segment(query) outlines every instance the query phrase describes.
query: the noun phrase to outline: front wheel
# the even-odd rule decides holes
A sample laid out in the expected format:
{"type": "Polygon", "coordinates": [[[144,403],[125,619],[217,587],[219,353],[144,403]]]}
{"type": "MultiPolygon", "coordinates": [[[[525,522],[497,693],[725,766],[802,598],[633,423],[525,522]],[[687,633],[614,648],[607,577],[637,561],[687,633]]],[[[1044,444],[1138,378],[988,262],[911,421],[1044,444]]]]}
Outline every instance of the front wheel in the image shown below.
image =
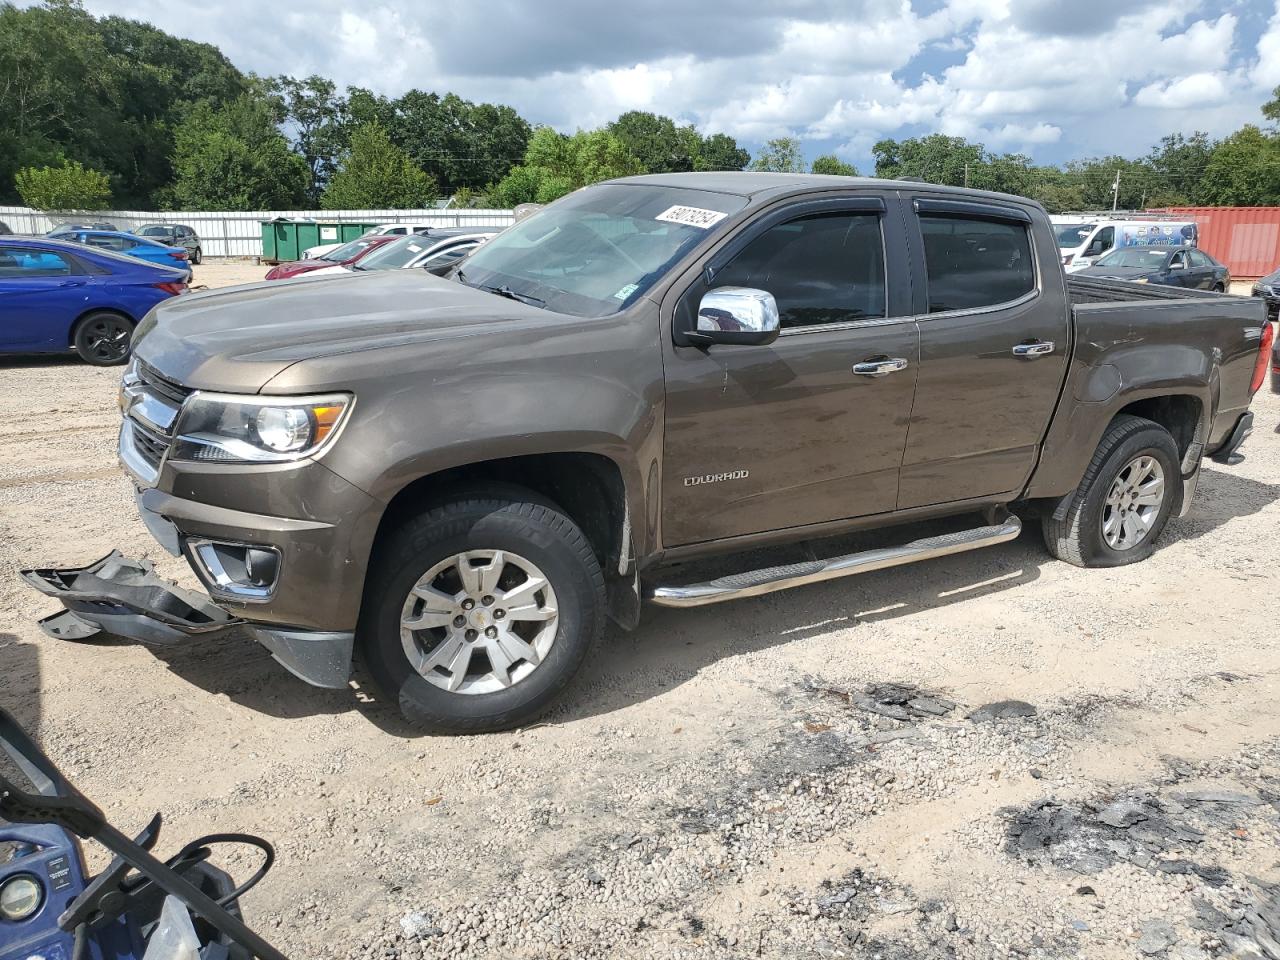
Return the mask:
{"type": "Polygon", "coordinates": [[[202,261],[202,251],[198,246],[191,254],[191,261],[193,265],[199,265],[202,261]]]}
{"type": "Polygon", "coordinates": [[[1081,567],[1113,567],[1140,561],[1149,557],[1170,516],[1180,507],[1183,494],[1178,449],[1167,429],[1145,418],[1123,415],[1116,418],[1105,433],[1062,521],[1047,515],[1042,522],[1046,546],[1055,557],[1081,567]]]}
{"type": "Polygon", "coordinates": [[[97,366],[111,366],[123,363],[129,354],[133,325],[128,319],[118,314],[105,311],[99,311],[86,316],[77,324],[73,338],[74,349],[84,362],[97,366]]]}
{"type": "Polygon", "coordinates": [[[479,733],[526,724],[548,708],[570,683],[602,632],[605,619],[604,579],[594,551],[577,525],[560,511],[530,494],[530,500],[470,499],[447,503],[411,518],[382,545],[370,570],[358,637],[362,658],[377,684],[410,721],[428,730],[479,733]]]}

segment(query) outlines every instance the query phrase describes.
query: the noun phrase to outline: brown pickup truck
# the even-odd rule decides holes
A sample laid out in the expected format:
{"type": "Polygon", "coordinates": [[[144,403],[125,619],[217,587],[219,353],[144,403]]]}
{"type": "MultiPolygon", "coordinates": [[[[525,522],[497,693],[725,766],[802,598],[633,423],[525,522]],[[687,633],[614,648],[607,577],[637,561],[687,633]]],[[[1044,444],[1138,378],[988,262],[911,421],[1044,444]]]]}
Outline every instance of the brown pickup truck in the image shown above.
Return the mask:
{"type": "Polygon", "coordinates": [[[1020,534],[1019,516],[1037,518],[1053,555],[1082,566],[1115,566],[1147,557],[1170,517],[1188,510],[1204,456],[1226,463],[1250,431],[1249,401],[1266,373],[1271,332],[1261,300],[1064,277],[1049,219],[1037,203],[1017,197],[914,183],[781,174],[711,173],[629,178],[581,190],[501,233],[442,279],[415,270],[262,284],[173,298],[140,323],[121,391],[120,455],[149,528],[167,549],[185,555],[209,596],[177,588],[117,553],[85,569],[27,571],[29,581],[68,607],[44,622],[49,633],[72,640],[103,630],[160,644],[246,629],[292,671],[318,686],[346,686],[354,652],[407,716],[427,727],[476,732],[525,723],[560,696],[610,619],[630,629],[646,601],[674,607],[718,602],[1006,542],[1020,534]],[[688,583],[675,562],[810,541],[815,558],[688,583]],[[944,517],[972,519],[943,534],[833,557],[822,541],[841,533],[944,517]]]}

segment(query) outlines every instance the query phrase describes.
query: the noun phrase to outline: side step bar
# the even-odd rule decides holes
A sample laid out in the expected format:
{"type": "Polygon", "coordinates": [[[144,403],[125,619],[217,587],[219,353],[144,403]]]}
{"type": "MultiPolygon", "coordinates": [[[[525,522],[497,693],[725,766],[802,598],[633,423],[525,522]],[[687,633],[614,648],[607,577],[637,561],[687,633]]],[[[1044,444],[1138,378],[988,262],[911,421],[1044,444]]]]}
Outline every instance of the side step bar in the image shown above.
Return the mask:
{"type": "Polygon", "coordinates": [[[914,541],[901,546],[870,550],[829,559],[790,564],[726,576],[711,581],[680,586],[657,586],[648,596],[656,605],[672,607],[693,607],[760,595],[804,585],[907,564],[996,545],[1016,539],[1021,534],[1022,524],[1016,516],[1009,516],[1000,523],[914,541]]]}

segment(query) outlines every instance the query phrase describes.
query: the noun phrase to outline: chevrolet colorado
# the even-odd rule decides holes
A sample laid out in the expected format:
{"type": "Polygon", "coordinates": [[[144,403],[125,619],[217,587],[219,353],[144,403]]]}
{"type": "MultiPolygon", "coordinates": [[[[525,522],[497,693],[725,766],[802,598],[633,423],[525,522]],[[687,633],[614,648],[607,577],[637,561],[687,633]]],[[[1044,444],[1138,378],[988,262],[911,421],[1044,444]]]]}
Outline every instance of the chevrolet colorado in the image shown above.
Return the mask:
{"type": "Polygon", "coordinates": [[[44,622],[49,633],[74,640],[100,629],[157,643],[246,629],[292,671],[318,686],[345,687],[356,652],[379,687],[422,726],[480,732],[525,723],[555,701],[611,618],[632,628],[644,600],[675,607],[712,603],[1005,542],[1019,535],[1018,513],[1039,518],[1050,553],[1075,565],[1108,567],[1146,558],[1171,515],[1188,509],[1204,456],[1227,462],[1250,431],[1249,401],[1265,375],[1271,332],[1261,300],[1065,277],[1050,220],[1037,203],[1012,196],[905,182],[759,173],[699,173],[628,178],[580,190],[500,234],[441,279],[416,270],[258,284],[174,298],[141,322],[121,391],[120,461],[136,483],[139,511],[161,544],[187,558],[209,596],[179,589],[117,553],[84,569],[27,571],[27,579],[68,608],[44,622]],[[672,563],[933,518],[973,516],[960,530],[889,547],[732,573],[706,582],[678,583],[672,563]]]}

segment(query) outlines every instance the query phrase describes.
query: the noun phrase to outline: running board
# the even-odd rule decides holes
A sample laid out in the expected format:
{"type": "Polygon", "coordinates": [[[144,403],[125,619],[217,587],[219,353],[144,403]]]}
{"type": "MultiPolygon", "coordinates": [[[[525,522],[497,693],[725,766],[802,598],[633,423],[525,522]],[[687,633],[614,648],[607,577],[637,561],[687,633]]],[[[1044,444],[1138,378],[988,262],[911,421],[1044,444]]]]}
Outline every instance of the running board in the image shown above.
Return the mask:
{"type": "Polygon", "coordinates": [[[726,576],[711,581],[680,586],[657,586],[650,592],[649,599],[657,605],[672,607],[693,607],[760,595],[804,585],[907,564],[996,545],[1013,540],[1021,534],[1022,524],[1016,516],[1008,516],[1001,523],[918,540],[896,547],[876,549],[829,559],[790,564],[726,576]]]}

